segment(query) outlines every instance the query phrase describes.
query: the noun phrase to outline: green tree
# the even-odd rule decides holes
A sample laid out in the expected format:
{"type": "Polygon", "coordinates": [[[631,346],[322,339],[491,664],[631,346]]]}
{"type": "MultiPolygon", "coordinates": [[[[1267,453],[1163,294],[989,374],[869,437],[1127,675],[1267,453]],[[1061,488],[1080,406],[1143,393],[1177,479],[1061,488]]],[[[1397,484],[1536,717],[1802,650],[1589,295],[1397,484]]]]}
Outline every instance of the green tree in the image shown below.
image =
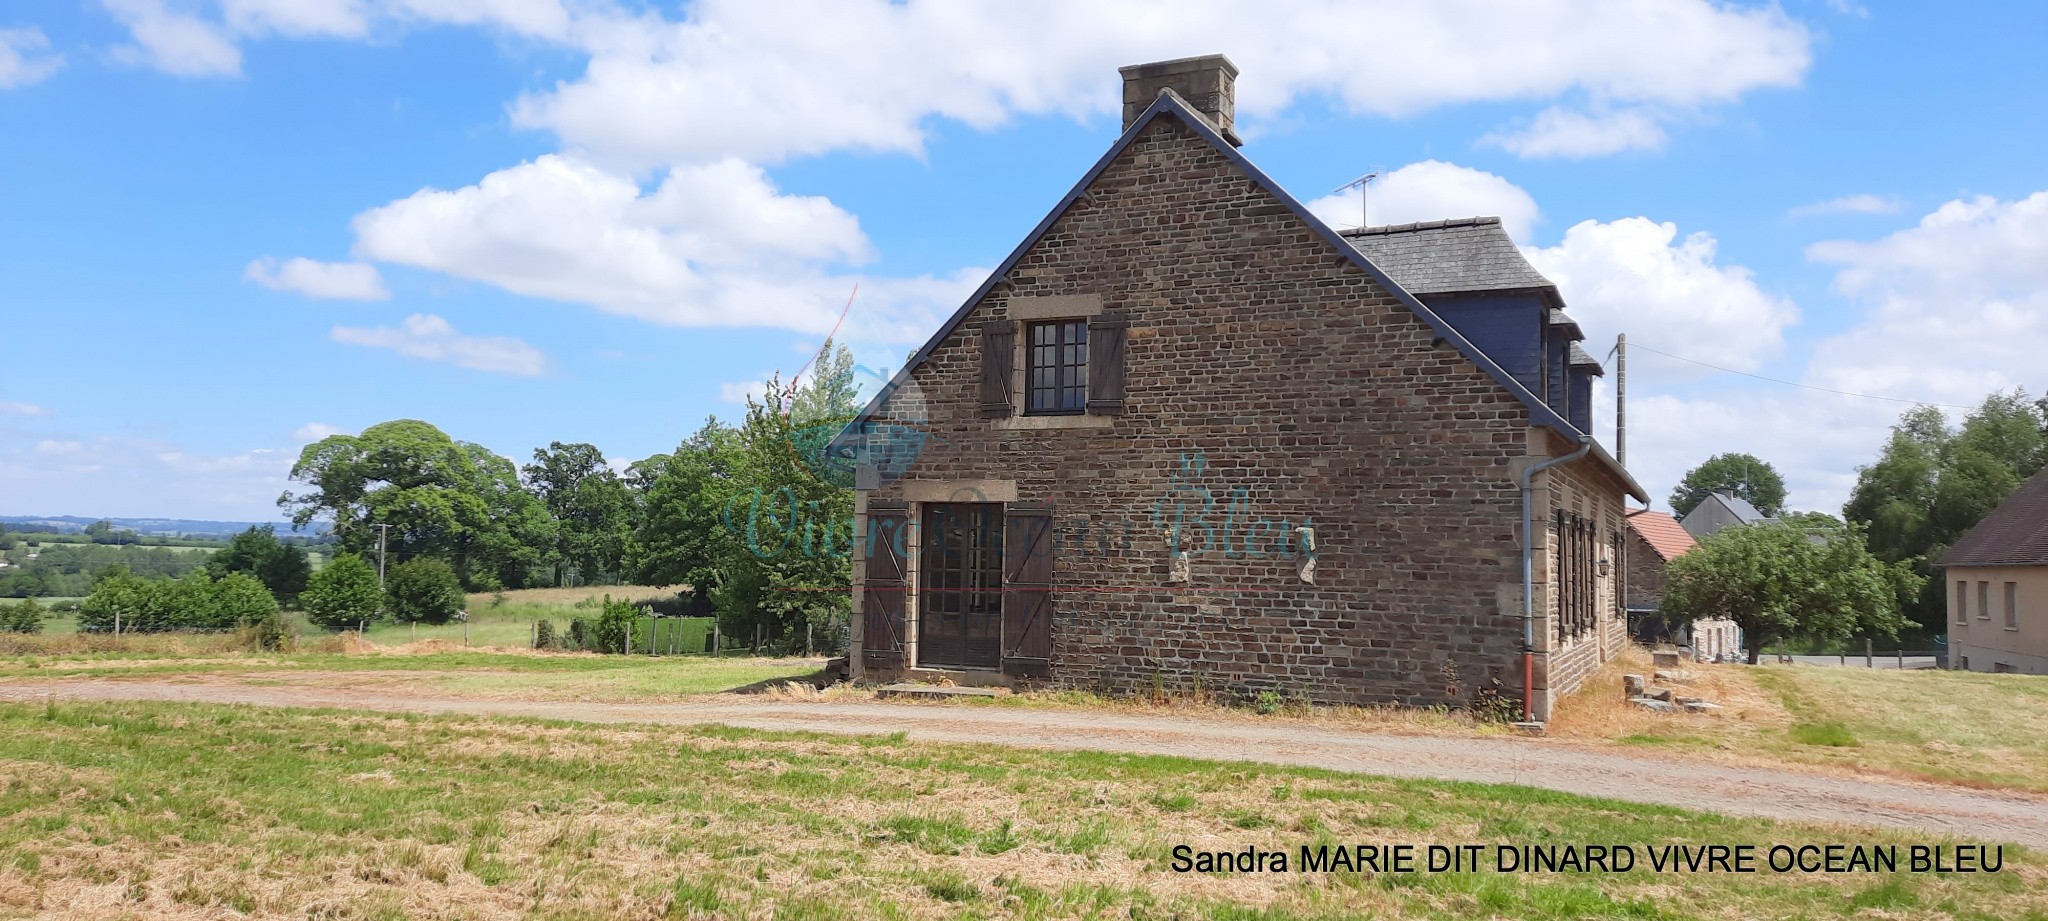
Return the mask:
{"type": "Polygon", "coordinates": [[[326,565],[312,575],[299,600],[311,623],[331,629],[348,629],[376,621],[381,612],[383,596],[375,569],[358,555],[343,552],[336,554],[326,565]]]}
{"type": "Polygon", "coordinates": [[[1903,602],[1919,593],[1922,579],[1906,564],[1884,562],[1868,552],[1861,530],[1852,526],[1822,543],[1814,543],[1802,529],[1782,522],[1721,529],[1669,564],[1660,614],[1674,621],[1727,618],[1743,629],[1753,665],[1766,645],[1797,635],[1837,641],[1857,634],[1892,637],[1907,623],[1900,611],[1903,602]]]}
{"type": "Polygon", "coordinates": [[[295,526],[303,527],[318,519],[330,520],[341,549],[362,555],[378,547],[379,525],[389,525],[389,551],[397,557],[436,556],[447,559],[464,582],[480,589],[524,586],[541,560],[541,549],[552,543],[546,509],[519,481],[516,465],[479,445],[454,440],[433,425],[415,420],[398,420],[372,426],[359,435],[333,435],[304,449],[290,476],[307,488],[279,496],[279,505],[290,511],[295,526]]]}
{"type": "Polygon", "coordinates": [[[1688,514],[1716,490],[1727,490],[1747,501],[1765,516],[1775,517],[1782,513],[1787,490],[1782,478],[1772,465],[1747,453],[1723,453],[1714,456],[1688,472],[1669,498],[1669,502],[1678,518],[1688,514]]]}
{"type": "Polygon", "coordinates": [[[452,568],[441,560],[429,557],[420,557],[402,563],[388,571],[386,583],[386,593],[390,611],[400,622],[441,624],[449,622],[464,608],[465,599],[460,582],[452,568]]]}
{"type": "Polygon", "coordinates": [[[557,586],[563,582],[563,564],[575,565],[586,583],[603,578],[621,579],[629,538],[631,501],[626,483],[609,467],[599,449],[592,445],[552,442],[547,449],[535,449],[533,463],[522,468],[527,485],[539,498],[553,519],[555,542],[552,555],[557,586]]]}
{"type": "Polygon", "coordinates": [[[1858,480],[1843,510],[1843,518],[1867,529],[1871,551],[1884,561],[1908,563],[1926,582],[1906,609],[1910,618],[1932,634],[1945,630],[1946,602],[1938,569],[1934,564],[1948,548],[2048,460],[2048,406],[2029,400],[2024,390],[1991,394],[1962,420],[1960,428],[1951,428],[1939,409],[1923,406],[1904,412],[1875,463],[1858,469],[1858,480]]]}
{"type": "Polygon", "coordinates": [[[634,465],[643,474],[654,472],[639,500],[638,524],[629,549],[629,568],[636,582],[662,586],[691,585],[700,602],[707,601],[719,564],[741,548],[720,522],[722,505],[738,490],[735,479],[740,462],[738,433],[712,417],[671,455],[659,455],[634,465]]]}
{"type": "Polygon", "coordinates": [[[272,525],[253,526],[233,536],[226,547],[210,555],[206,563],[206,570],[218,580],[232,573],[248,573],[260,581],[280,604],[292,604],[304,590],[312,571],[305,549],[279,540],[272,525]]]}
{"type": "Polygon", "coordinates": [[[0,632],[29,634],[40,633],[44,626],[45,611],[33,598],[24,598],[15,604],[0,606],[0,632]]]}
{"type": "Polygon", "coordinates": [[[280,606],[273,592],[255,576],[244,572],[231,572],[211,584],[209,626],[220,627],[253,625],[279,612],[280,606]]]}

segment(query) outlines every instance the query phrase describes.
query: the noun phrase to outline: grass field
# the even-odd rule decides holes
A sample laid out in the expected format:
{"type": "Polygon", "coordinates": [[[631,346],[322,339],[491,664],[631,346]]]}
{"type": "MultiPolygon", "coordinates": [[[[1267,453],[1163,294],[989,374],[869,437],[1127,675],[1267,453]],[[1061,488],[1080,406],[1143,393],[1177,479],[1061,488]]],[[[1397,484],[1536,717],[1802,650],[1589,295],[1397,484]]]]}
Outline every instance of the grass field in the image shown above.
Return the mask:
{"type": "Polygon", "coordinates": [[[845,738],[714,729],[612,727],[163,704],[0,704],[0,914],[65,917],[570,918],[1306,918],[1837,918],[2042,919],[2048,864],[2007,847],[2001,874],[1861,875],[1592,874],[1174,874],[1168,867],[1174,844],[1212,850],[1350,843],[1909,843],[1928,839],[1719,817],[1514,788],[1383,780],[1323,772],[1149,757],[918,744],[895,737],[845,738]]]}
{"type": "Polygon", "coordinates": [[[1936,670],[1900,670],[1813,666],[1687,666],[1696,677],[1691,693],[1722,703],[1724,709],[1711,715],[1657,714],[1631,707],[1621,696],[1619,673],[1626,670],[1648,673],[1648,662],[1631,660],[1604,674],[1562,704],[1550,727],[1555,735],[1802,764],[1849,772],[1869,773],[1970,786],[2048,792],[2048,677],[1936,670]]]}

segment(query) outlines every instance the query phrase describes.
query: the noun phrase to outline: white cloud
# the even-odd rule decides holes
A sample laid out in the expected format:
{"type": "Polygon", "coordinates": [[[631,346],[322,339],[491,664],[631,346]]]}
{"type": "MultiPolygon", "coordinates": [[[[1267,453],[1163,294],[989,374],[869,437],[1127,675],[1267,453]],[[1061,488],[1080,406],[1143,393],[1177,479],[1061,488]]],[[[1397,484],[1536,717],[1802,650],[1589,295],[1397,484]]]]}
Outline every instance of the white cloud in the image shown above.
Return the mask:
{"type": "Polygon", "coordinates": [[[64,66],[65,58],[60,54],[50,53],[50,41],[38,27],[0,28],[0,89],[31,85],[49,77],[64,66]]]}
{"type": "Polygon", "coordinates": [[[291,433],[294,443],[305,444],[317,442],[334,435],[345,434],[344,430],[334,426],[319,422],[310,422],[291,433]]]}
{"type": "Polygon", "coordinates": [[[190,13],[170,8],[164,0],[102,0],[108,11],[128,29],[134,44],[116,47],[115,56],[126,62],[151,67],[176,76],[232,76],[240,74],[241,54],[223,26],[190,13]]]}
{"type": "MultiPolygon", "coordinates": [[[[1526,241],[1538,216],[1537,204],[1527,192],[1498,175],[1445,162],[1430,160],[1409,164],[1382,176],[1371,184],[1368,219],[1376,225],[1476,216],[1500,216],[1508,233],[1518,241],[1526,241]]],[[[1310,210],[1337,228],[1357,226],[1360,216],[1360,190],[1350,189],[1308,202],[1310,210]]]]}
{"type": "Polygon", "coordinates": [[[960,279],[864,279],[825,272],[830,265],[853,266],[870,258],[871,247],[856,218],[822,197],[789,195],[775,188],[760,168],[734,160],[673,168],[651,192],[630,178],[568,155],[550,155],[488,175],[479,184],[452,191],[429,189],[356,216],[357,254],[361,257],[415,266],[491,284],[517,294],[588,304],[605,311],[671,325],[776,326],[824,334],[837,322],[853,283],[862,284],[861,316],[871,327],[916,326],[966,292],[960,279]]]}
{"type": "Polygon", "coordinates": [[[1782,347],[1784,330],[1799,319],[1799,311],[1791,301],[1762,291],[1746,267],[1717,265],[1717,243],[1711,235],[1698,231],[1679,241],[1675,224],[1634,217],[1611,222],[1585,221],[1570,228],[1557,246],[1523,250],[1538,270],[1557,284],[1572,314],[1602,351],[1618,332],[1630,332],[1641,343],[1739,370],[1753,370],[1782,347]]]}
{"type": "Polygon", "coordinates": [[[719,384],[719,398],[722,402],[738,404],[744,404],[750,400],[760,401],[768,390],[769,382],[765,380],[751,381],[729,382],[719,384]]]}
{"type": "Polygon", "coordinates": [[[1624,109],[1592,113],[1580,112],[1554,106],[1541,111],[1529,126],[1513,131],[1491,134],[1482,139],[1483,143],[1500,147],[1524,158],[1581,158],[1603,156],[1633,150],[1658,150],[1666,143],[1667,135],[1657,117],[1644,109],[1624,109]]]}
{"type": "Polygon", "coordinates": [[[38,416],[47,414],[47,410],[39,405],[23,402],[0,401],[0,414],[38,416]]]}
{"type": "Polygon", "coordinates": [[[1798,206],[1788,210],[1787,216],[1794,218],[1842,214],[1891,214],[1901,210],[1902,204],[1894,197],[1864,193],[1845,196],[1798,206]]]}
{"type": "Polygon", "coordinates": [[[1224,49],[1241,68],[1239,111],[1255,118],[1276,113],[1304,94],[1327,95],[1354,112],[1401,116],[1449,104],[1549,98],[1576,91],[1598,100],[1685,107],[1729,101],[1760,87],[1796,85],[1811,60],[1807,30],[1775,9],[1738,9],[1700,0],[1596,3],[1589,7],[1531,4],[1476,9],[1464,4],[1324,2],[1280,5],[1194,0],[1163,16],[1150,4],[1073,0],[1044,4],[860,0],[705,0],[683,21],[653,19],[587,28],[578,36],[593,56],[583,77],[520,99],[514,122],[555,131],[569,144],[643,165],[738,156],[759,162],[843,148],[919,152],[932,115],[987,128],[1016,113],[1113,113],[1119,105],[1115,66],[1186,55],[1189,49],[1224,49]]]}
{"type": "Polygon", "coordinates": [[[272,290],[293,291],[315,299],[389,300],[390,294],[375,266],[364,263],[331,263],[296,257],[279,264],[272,257],[264,257],[248,263],[243,277],[272,290]]]}
{"type": "Polygon", "coordinates": [[[406,318],[400,327],[334,327],[330,335],[336,342],[391,350],[406,357],[451,364],[467,369],[524,376],[537,376],[545,370],[546,358],[538,349],[514,337],[478,337],[461,335],[444,317],[415,314],[406,318]]]}
{"type": "Polygon", "coordinates": [[[369,4],[358,0],[221,0],[223,21],[238,34],[247,36],[271,33],[293,37],[361,37],[369,32],[369,4]]]}
{"type": "Polygon", "coordinates": [[[297,453],[261,449],[218,455],[192,453],[175,444],[149,439],[73,436],[32,440],[0,428],[0,478],[17,497],[31,497],[51,513],[90,513],[90,509],[110,509],[121,515],[276,520],[275,498],[288,486],[286,476],[297,453]]]}
{"type": "MultiPolygon", "coordinates": [[[[1695,379],[1683,365],[1643,353],[1631,362],[1630,467],[1652,490],[1669,489],[1688,468],[1721,451],[1748,451],[1775,463],[1787,479],[1793,507],[1837,512],[1855,482],[1855,466],[1873,461],[1896,418],[1914,401],[1973,407],[1990,392],[2022,386],[2039,395],[2048,385],[2039,356],[2048,354],[2048,190],[2014,202],[1980,198],[1948,202],[1911,227],[1872,241],[1831,241],[1808,248],[1811,259],[1840,266],[1833,285],[1864,309],[1849,327],[1816,341],[1804,366],[1769,374],[1812,387],[1885,398],[1871,399],[1733,378],[1695,379]]],[[[1703,359],[1704,338],[1686,339],[1659,324],[1651,327],[1673,352],[1703,359]]],[[[1605,438],[1612,428],[1612,396],[1603,390],[1596,418],[1605,438]]]]}

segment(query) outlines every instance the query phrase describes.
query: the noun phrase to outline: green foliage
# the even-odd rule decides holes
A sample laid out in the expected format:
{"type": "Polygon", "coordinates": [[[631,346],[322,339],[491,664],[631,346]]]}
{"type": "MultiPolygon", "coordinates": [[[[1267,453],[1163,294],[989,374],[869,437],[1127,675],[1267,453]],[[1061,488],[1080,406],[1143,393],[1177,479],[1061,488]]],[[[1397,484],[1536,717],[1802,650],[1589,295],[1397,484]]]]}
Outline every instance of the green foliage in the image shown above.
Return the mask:
{"type": "Polygon", "coordinates": [[[80,607],[79,629],[90,632],[113,631],[117,623],[121,632],[157,632],[169,630],[222,630],[255,622],[278,611],[274,597],[251,575],[237,573],[217,582],[202,568],[177,579],[146,579],[118,569],[101,579],[80,607]]]}
{"type": "Polygon", "coordinates": [[[269,613],[255,620],[244,622],[238,629],[239,646],[254,651],[284,652],[292,650],[296,644],[296,633],[280,611],[274,608],[269,613]]]}
{"type": "Polygon", "coordinates": [[[101,520],[87,525],[83,532],[91,543],[106,545],[122,545],[141,543],[141,536],[135,531],[115,528],[109,521],[101,520]]]}
{"type": "Polygon", "coordinates": [[[551,620],[543,619],[536,623],[535,648],[549,650],[561,648],[562,639],[558,635],[555,627],[551,620]]]}
{"type": "Polygon", "coordinates": [[[447,623],[463,610],[465,599],[460,582],[451,566],[440,560],[428,556],[409,560],[391,569],[387,576],[386,593],[389,609],[397,620],[404,622],[436,624],[447,623]]]}
{"type": "Polygon", "coordinates": [[[1862,529],[1851,526],[1817,544],[1802,529],[1782,523],[1723,528],[1669,564],[1667,588],[1660,613],[1671,620],[1730,618],[1747,633],[1753,664],[1763,646],[1794,634],[1838,639],[1857,634],[1893,637],[1905,623],[1900,611],[1902,602],[1920,590],[1922,580],[1905,564],[1883,562],[1868,551],[1862,529]]]}
{"type": "Polygon", "coordinates": [[[232,573],[249,573],[271,592],[280,604],[296,604],[297,596],[304,591],[312,571],[306,551],[301,547],[279,540],[272,525],[252,527],[234,536],[225,548],[210,555],[206,561],[206,570],[218,580],[232,573]]]}
{"type": "Polygon", "coordinates": [[[316,625],[332,629],[349,629],[378,619],[383,599],[375,569],[360,557],[350,553],[339,553],[310,578],[307,587],[299,599],[309,621],[316,625]]]}
{"type": "Polygon", "coordinates": [[[212,626],[222,627],[243,624],[253,624],[279,614],[279,603],[268,587],[254,576],[247,573],[233,572],[211,583],[212,626]]]}
{"type": "Polygon", "coordinates": [[[1748,502],[1764,515],[1774,517],[1782,513],[1787,490],[1782,478],[1772,465],[1747,453],[1724,453],[1716,455],[1689,471],[1669,497],[1669,502],[1678,518],[1688,514],[1711,493],[1725,489],[1748,502]]]}
{"type": "Polygon", "coordinates": [[[1911,619],[1933,633],[1944,632],[1946,602],[1934,563],[1950,546],[2048,460],[2048,409],[2043,402],[2030,402],[2024,390],[1992,394],[1965,417],[1959,429],[1952,429],[1939,409],[1921,406],[1904,413],[1875,463],[1858,469],[1858,481],[1843,511],[1844,518],[1867,529],[1871,550],[1882,560],[1909,564],[1926,582],[1906,608],[1911,619]]]}
{"type": "Polygon", "coordinates": [[[0,633],[18,633],[29,634],[40,633],[44,626],[45,610],[32,598],[24,598],[13,605],[0,604],[0,633]]]}
{"type": "Polygon", "coordinates": [[[594,645],[585,648],[604,653],[629,653],[633,624],[639,613],[631,602],[623,599],[615,601],[607,594],[601,605],[601,612],[594,626],[594,645]]]}
{"type": "Polygon", "coordinates": [[[110,569],[117,567],[141,576],[179,577],[203,566],[209,557],[205,552],[121,545],[98,545],[78,543],[46,543],[36,548],[37,557],[31,561],[24,553],[10,553],[10,561],[16,565],[0,571],[0,597],[82,596],[89,594],[98,578],[110,569]]]}
{"type": "Polygon", "coordinates": [[[542,503],[520,483],[513,463],[473,443],[457,442],[432,425],[415,420],[398,420],[369,427],[360,435],[335,435],[305,448],[290,477],[308,487],[303,492],[282,494],[278,504],[291,512],[294,525],[304,526],[319,517],[331,520],[342,550],[362,555],[378,546],[378,524],[389,525],[389,552],[400,558],[434,556],[446,559],[466,582],[482,586],[520,587],[529,584],[532,571],[542,563],[543,549],[552,545],[554,525],[542,503]]]}
{"type": "Polygon", "coordinates": [[[534,450],[534,463],[523,467],[525,482],[539,498],[553,520],[554,543],[546,550],[555,573],[554,584],[562,585],[564,564],[575,566],[586,584],[601,578],[616,581],[622,576],[631,529],[631,503],[626,483],[609,467],[600,451],[593,445],[552,442],[547,449],[534,450]]]}

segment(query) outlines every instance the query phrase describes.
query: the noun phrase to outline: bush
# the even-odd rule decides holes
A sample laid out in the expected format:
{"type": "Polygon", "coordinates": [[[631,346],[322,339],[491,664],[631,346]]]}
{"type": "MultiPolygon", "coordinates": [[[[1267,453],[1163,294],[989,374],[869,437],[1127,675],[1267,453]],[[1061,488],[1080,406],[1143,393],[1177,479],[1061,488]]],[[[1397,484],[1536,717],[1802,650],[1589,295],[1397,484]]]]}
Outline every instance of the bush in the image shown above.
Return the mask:
{"type": "Polygon", "coordinates": [[[596,624],[596,651],[615,654],[628,652],[633,624],[639,613],[629,600],[614,601],[606,594],[602,603],[602,612],[596,624]]]}
{"type": "Polygon", "coordinates": [[[342,553],[337,555],[321,569],[310,577],[307,588],[299,598],[302,606],[312,624],[332,629],[348,629],[377,620],[383,597],[375,571],[366,561],[353,554],[342,553]]]}
{"type": "Polygon", "coordinates": [[[32,634],[39,633],[43,630],[44,610],[33,598],[24,598],[17,604],[9,606],[0,606],[0,633],[9,633],[32,634]]]}
{"type": "Polygon", "coordinates": [[[445,624],[462,611],[466,600],[460,581],[451,567],[440,559],[423,557],[409,560],[395,567],[389,572],[386,583],[386,594],[390,609],[395,618],[402,622],[445,624]]]}
{"type": "Polygon", "coordinates": [[[237,645],[247,650],[280,652],[289,651],[296,646],[296,635],[289,623],[278,609],[273,606],[269,613],[250,621],[243,622],[236,632],[237,645]]]}
{"type": "Polygon", "coordinates": [[[569,623],[567,648],[574,650],[588,650],[595,649],[596,631],[591,621],[582,617],[574,617],[569,623]]]}
{"type": "Polygon", "coordinates": [[[266,585],[255,576],[242,572],[232,572],[209,586],[208,609],[189,626],[218,628],[255,624],[279,613],[280,607],[276,597],[266,585]]]}
{"type": "Polygon", "coordinates": [[[559,648],[560,640],[551,621],[543,619],[537,622],[535,637],[535,648],[546,650],[559,648]]]}

